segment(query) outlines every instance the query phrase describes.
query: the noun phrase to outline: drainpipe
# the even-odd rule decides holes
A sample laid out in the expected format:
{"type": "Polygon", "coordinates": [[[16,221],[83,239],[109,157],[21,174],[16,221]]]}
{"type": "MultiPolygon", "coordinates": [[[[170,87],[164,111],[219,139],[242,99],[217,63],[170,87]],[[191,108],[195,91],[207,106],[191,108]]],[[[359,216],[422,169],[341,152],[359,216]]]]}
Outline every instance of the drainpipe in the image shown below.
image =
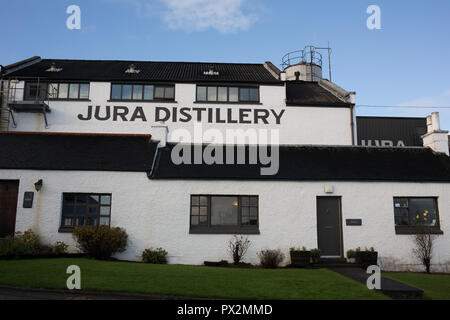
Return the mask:
{"type": "Polygon", "coordinates": [[[350,110],[350,114],[351,120],[350,118],[351,128],[351,135],[352,145],[355,146],[357,145],[357,141],[356,124],[355,117],[356,119],[355,104],[355,97],[356,93],[354,92],[350,92],[349,94],[350,110]]]}

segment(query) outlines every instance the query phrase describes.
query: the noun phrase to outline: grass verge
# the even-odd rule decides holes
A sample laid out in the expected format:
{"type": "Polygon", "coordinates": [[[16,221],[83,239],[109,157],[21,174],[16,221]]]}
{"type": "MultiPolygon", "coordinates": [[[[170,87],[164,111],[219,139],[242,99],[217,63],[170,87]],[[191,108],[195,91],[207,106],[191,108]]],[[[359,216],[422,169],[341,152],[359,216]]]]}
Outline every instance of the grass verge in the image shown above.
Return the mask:
{"type": "Polygon", "coordinates": [[[81,269],[81,286],[83,290],[129,292],[194,297],[235,299],[292,299],[296,300],[307,299],[387,299],[380,293],[368,290],[364,285],[348,279],[341,275],[326,269],[313,270],[305,269],[278,269],[274,270],[258,269],[219,268],[197,266],[171,265],[155,265],[136,263],[98,261],[89,259],[61,258],[57,259],[16,260],[0,261],[0,284],[21,287],[57,289],[65,289],[67,277],[66,270],[69,265],[78,265],[81,269]]]}

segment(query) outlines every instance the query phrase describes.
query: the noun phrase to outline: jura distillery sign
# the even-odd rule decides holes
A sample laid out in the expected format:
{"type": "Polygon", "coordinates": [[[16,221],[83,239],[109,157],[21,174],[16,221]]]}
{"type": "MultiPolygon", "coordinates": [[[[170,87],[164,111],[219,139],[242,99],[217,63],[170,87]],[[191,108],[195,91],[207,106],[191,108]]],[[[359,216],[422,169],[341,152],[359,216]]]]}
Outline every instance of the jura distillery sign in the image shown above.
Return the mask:
{"type": "Polygon", "coordinates": [[[134,107],[120,106],[88,106],[86,112],[78,114],[78,119],[84,121],[96,120],[101,121],[142,122],[153,121],[157,122],[162,121],[166,121],[186,123],[194,121],[209,123],[238,124],[280,124],[285,111],[284,109],[273,109],[227,108],[197,107],[159,107],[151,108],[155,114],[150,114],[149,110],[139,106],[134,107]]]}

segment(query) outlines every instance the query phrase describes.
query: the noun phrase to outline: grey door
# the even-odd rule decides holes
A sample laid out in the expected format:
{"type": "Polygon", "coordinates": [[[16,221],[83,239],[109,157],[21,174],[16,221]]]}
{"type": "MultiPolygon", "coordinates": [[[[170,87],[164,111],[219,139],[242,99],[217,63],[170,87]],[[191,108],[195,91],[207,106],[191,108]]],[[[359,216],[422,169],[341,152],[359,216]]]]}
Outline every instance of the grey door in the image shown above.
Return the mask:
{"type": "Polygon", "coordinates": [[[317,222],[318,242],[318,246],[321,251],[321,256],[342,256],[342,239],[341,216],[341,199],[338,197],[317,197],[317,222]]]}

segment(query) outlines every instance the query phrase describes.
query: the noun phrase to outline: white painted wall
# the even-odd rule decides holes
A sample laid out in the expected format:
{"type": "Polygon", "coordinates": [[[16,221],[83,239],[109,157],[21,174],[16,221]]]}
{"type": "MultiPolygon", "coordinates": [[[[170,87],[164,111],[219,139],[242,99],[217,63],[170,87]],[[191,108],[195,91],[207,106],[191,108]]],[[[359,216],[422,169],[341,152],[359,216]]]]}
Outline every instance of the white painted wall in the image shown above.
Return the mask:
{"type": "MultiPolygon", "coordinates": [[[[178,108],[220,108],[222,116],[226,116],[228,108],[232,108],[235,115],[241,109],[274,109],[277,113],[286,110],[278,126],[273,116],[269,118],[269,124],[220,124],[203,122],[203,130],[218,129],[224,134],[226,129],[279,129],[280,144],[351,145],[351,120],[350,109],[346,108],[308,107],[286,107],[285,100],[285,88],[281,86],[260,86],[261,104],[250,105],[218,104],[206,104],[194,103],[196,88],[195,84],[176,84],[175,93],[176,103],[108,102],[110,95],[110,83],[104,82],[90,82],[90,101],[50,101],[51,112],[48,116],[49,128],[46,128],[41,114],[20,113],[14,115],[18,124],[16,128],[9,127],[13,131],[68,132],[115,133],[139,133],[152,134],[151,126],[155,121],[155,107],[178,108]],[[95,119],[87,121],[79,120],[77,116],[81,114],[86,115],[88,105],[103,107],[101,115],[104,115],[106,105],[111,106],[127,106],[132,112],[137,105],[143,107],[146,117],[146,122],[139,119],[133,122],[114,121],[110,120],[100,121],[95,119]]],[[[186,123],[169,121],[166,122],[171,133],[178,128],[188,129],[192,135],[194,121],[186,123]]],[[[16,86],[23,87],[23,81],[16,86]]]]}
{"type": "Polygon", "coordinates": [[[111,225],[125,228],[130,237],[127,251],[117,256],[122,259],[137,260],[143,249],[151,246],[165,248],[169,253],[169,262],[180,264],[201,264],[206,260],[216,261],[229,258],[226,245],[232,235],[189,235],[190,194],[239,194],[259,196],[260,229],[261,234],[248,236],[253,243],[246,257],[247,262],[258,263],[257,252],[263,249],[282,249],[288,257],[288,249],[293,246],[317,247],[316,216],[316,197],[324,194],[324,184],[334,185],[335,195],[342,196],[342,220],[362,218],[362,227],[343,226],[344,251],[358,247],[375,247],[379,253],[382,267],[386,270],[419,270],[420,266],[412,255],[413,242],[412,236],[395,234],[393,196],[435,196],[439,198],[440,222],[444,235],[439,236],[436,242],[433,261],[434,271],[450,272],[450,184],[440,183],[330,182],[277,182],[245,181],[149,180],[145,173],[12,170],[0,170],[0,179],[20,179],[16,231],[23,231],[32,227],[48,243],[63,241],[75,248],[70,234],[58,233],[60,221],[62,192],[112,193],[111,225]],[[35,192],[33,209],[22,209],[24,191],[34,191],[34,183],[39,179],[43,179],[43,188],[39,193],[35,192]]]}

